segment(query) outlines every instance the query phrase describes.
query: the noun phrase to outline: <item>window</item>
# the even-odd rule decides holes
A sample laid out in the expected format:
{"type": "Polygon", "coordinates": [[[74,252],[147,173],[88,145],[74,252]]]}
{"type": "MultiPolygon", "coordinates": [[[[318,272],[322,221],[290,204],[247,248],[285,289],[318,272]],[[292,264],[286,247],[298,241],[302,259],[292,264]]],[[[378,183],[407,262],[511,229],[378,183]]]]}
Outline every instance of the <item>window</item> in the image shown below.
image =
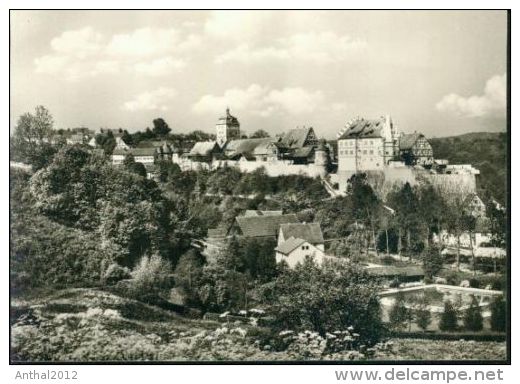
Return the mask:
{"type": "Polygon", "coordinates": [[[373,154],[373,150],[370,150],[369,153],[372,154],[373,154]]]}
{"type": "Polygon", "coordinates": [[[302,248],[302,250],[309,250],[309,246],[307,245],[303,245],[302,248]]]}
{"type": "Polygon", "coordinates": [[[367,154],[367,150],[363,150],[363,154],[367,154]]]}

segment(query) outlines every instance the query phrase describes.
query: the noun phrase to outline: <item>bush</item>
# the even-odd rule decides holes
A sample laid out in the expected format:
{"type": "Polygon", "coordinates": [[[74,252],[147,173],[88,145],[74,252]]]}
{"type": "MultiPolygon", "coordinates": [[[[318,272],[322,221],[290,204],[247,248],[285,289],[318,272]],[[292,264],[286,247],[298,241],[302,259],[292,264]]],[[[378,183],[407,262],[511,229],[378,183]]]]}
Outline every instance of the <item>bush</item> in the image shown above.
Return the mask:
{"type": "Polygon", "coordinates": [[[394,329],[401,329],[405,327],[407,322],[410,321],[411,314],[409,309],[405,305],[405,299],[403,293],[399,292],[396,297],[395,301],[390,310],[389,315],[389,319],[391,324],[394,329]]]}
{"type": "Polygon", "coordinates": [[[482,330],[483,326],[483,319],[480,307],[477,300],[473,295],[470,306],[466,309],[464,317],[464,324],[466,329],[472,331],[478,331],[482,330]]]}
{"type": "Polygon", "coordinates": [[[423,269],[425,273],[425,276],[431,279],[432,278],[439,273],[443,266],[443,256],[439,254],[439,250],[434,247],[428,250],[428,251],[424,253],[423,258],[423,269]]]}
{"type": "Polygon", "coordinates": [[[127,279],[131,277],[130,271],[127,267],[123,267],[116,263],[111,263],[103,275],[103,281],[105,284],[112,285],[122,280],[127,279]]]}
{"type": "Polygon", "coordinates": [[[171,266],[170,262],[162,259],[159,255],[155,254],[151,256],[143,256],[138,264],[131,273],[130,288],[135,297],[142,298],[148,296],[156,296],[162,291],[166,290],[171,287],[171,266]]]}
{"type": "Polygon", "coordinates": [[[419,327],[424,331],[427,329],[431,322],[432,318],[430,310],[426,309],[418,309],[415,314],[416,318],[416,322],[419,327]]]}
{"type": "Polygon", "coordinates": [[[506,331],[506,322],[507,318],[506,303],[503,296],[500,296],[495,298],[491,305],[491,329],[498,332],[502,332],[506,331]]]}
{"type": "Polygon", "coordinates": [[[307,330],[317,332],[321,335],[351,326],[359,333],[361,342],[366,343],[373,343],[379,340],[382,330],[379,298],[378,293],[380,288],[376,280],[364,270],[355,265],[325,260],[321,266],[316,265],[312,259],[308,259],[302,264],[298,264],[294,270],[289,270],[277,277],[273,283],[275,295],[270,296],[265,302],[276,319],[274,326],[279,330],[303,331],[307,330]]]}
{"type": "Polygon", "coordinates": [[[443,331],[456,331],[458,324],[457,312],[452,303],[449,300],[444,303],[444,311],[441,315],[441,317],[439,325],[439,329],[443,331]]]}

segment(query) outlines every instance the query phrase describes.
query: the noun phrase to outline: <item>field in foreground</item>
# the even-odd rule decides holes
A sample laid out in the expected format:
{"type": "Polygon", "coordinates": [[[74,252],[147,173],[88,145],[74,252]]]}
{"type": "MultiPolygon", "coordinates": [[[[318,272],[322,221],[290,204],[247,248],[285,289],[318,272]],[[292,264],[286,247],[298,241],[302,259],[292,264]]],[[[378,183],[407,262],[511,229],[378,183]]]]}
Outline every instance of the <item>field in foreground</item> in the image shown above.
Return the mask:
{"type": "Polygon", "coordinates": [[[272,347],[261,340],[261,329],[243,324],[223,324],[218,322],[184,318],[165,310],[103,291],[91,289],[68,289],[43,297],[25,300],[17,299],[12,300],[12,361],[215,361],[332,360],[336,361],[368,359],[374,360],[506,360],[506,344],[499,342],[443,341],[412,339],[390,339],[378,345],[366,354],[351,351],[322,354],[318,340],[314,341],[311,334],[305,343],[290,347],[283,351],[274,351],[272,347]]]}

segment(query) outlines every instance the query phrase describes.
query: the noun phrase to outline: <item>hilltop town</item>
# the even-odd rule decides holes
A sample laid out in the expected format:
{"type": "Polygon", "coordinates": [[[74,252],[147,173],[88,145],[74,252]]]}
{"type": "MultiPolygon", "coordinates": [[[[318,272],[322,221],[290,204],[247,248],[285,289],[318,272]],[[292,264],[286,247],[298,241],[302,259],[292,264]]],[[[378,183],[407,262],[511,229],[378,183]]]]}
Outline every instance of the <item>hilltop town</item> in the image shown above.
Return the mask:
{"type": "MultiPolygon", "coordinates": [[[[469,164],[452,164],[436,157],[429,140],[422,133],[402,133],[390,116],[351,119],[338,131],[336,140],[325,140],[314,127],[298,127],[273,136],[262,130],[248,136],[229,108],[216,122],[214,135],[199,131],[176,135],[162,118],[154,120],[154,129],[132,133],[104,128],[95,133],[85,128],[55,131],[49,111],[39,106],[35,114],[26,114],[19,127],[31,119],[38,122],[16,131],[11,142],[14,156],[11,165],[13,291],[17,296],[52,281],[53,288],[77,286],[87,291],[64,291],[91,306],[90,298],[109,293],[150,307],[144,311],[157,315],[158,308],[215,325],[215,330],[193,320],[208,338],[224,332],[219,324],[234,322],[236,335],[269,332],[266,338],[252,336],[241,341],[241,348],[254,348],[250,355],[268,359],[274,348],[285,351],[293,332],[316,332],[317,337],[352,326],[362,345],[376,345],[380,354],[392,353],[381,342],[391,330],[395,335],[428,332],[449,340],[446,332],[476,332],[497,341],[502,340],[506,258],[505,209],[493,196],[479,196],[479,170],[469,164]],[[338,321],[335,311],[321,313],[317,319],[297,314],[337,303],[354,308],[352,314],[338,321]],[[26,136],[33,126],[48,126],[39,136],[26,136]],[[305,299],[315,294],[316,300],[305,299]]],[[[17,320],[17,331],[47,318],[47,310],[19,309],[25,314],[17,320]]],[[[358,359],[371,357],[354,344],[338,347],[330,340],[319,356],[334,350],[354,350],[358,359]]],[[[42,358],[26,348],[22,331],[16,353],[21,359],[42,358]]],[[[115,297],[99,296],[119,316],[125,313],[115,297]]],[[[66,354],[59,358],[75,358],[66,354]]]]}

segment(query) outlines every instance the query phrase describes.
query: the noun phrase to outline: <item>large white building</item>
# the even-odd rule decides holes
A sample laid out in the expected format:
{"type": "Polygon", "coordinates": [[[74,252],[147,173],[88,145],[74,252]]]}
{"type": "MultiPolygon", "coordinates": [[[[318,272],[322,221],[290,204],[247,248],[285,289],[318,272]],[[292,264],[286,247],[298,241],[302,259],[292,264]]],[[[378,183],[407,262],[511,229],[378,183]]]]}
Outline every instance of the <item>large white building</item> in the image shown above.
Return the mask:
{"type": "Polygon", "coordinates": [[[389,115],[376,120],[356,119],[349,122],[342,131],[338,132],[338,171],[350,171],[355,172],[373,170],[382,170],[392,160],[397,156],[399,151],[398,144],[399,138],[389,115]]]}

